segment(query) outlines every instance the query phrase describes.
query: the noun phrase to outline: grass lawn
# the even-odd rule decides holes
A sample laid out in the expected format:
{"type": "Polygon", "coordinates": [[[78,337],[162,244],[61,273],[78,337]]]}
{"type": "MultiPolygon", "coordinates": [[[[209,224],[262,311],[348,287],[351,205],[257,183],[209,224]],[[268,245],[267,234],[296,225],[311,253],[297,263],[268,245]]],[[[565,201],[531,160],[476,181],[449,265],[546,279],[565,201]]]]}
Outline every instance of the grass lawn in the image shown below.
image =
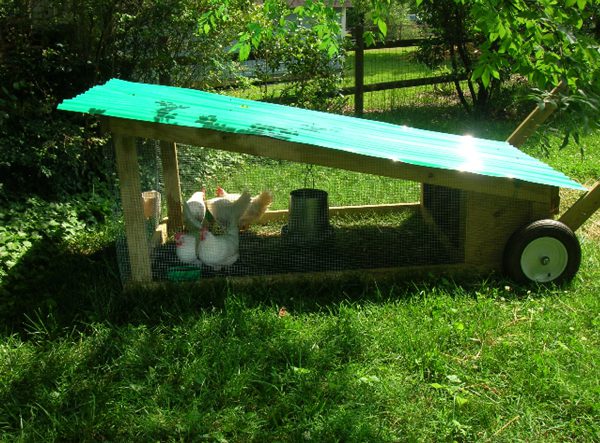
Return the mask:
{"type": "MultiPolygon", "coordinates": [[[[121,290],[113,242],[118,226],[101,223],[89,230],[71,206],[51,206],[38,202],[16,213],[2,214],[2,248],[17,248],[29,242],[14,264],[4,270],[0,284],[0,441],[295,441],[535,441],[600,441],[600,237],[598,213],[579,234],[583,250],[582,268],[571,285],[563,288],[517,287],[499,277],[469,277],[457,281],[444,277],[409,281],[390,278],[376,281],[360,275],[341,280],[306,280],[296,284],[265,282],[252,284],[218,281],[204,287],[185,284],[121,290]]],[[[509,134],[515,122],[489,122],[465,118],[455,109],[420,109],[409,113],[379,114],[375,117],[414,126],[503,139],[509,134]]],[[[586,137],[584,159],[573,147],[559,153],[555,147],[544,160],[582,182],[600,179],[600,136],[586,137]]],[[[356,177],[312,171],[333,190],[356,177]]],[[[304,183],[304,170],[289,167],[286,180],[304,183]]],[[[536,139],[524,148],[534,156],[543,156],[536,139]]],[[[363,182],[367,188],[386,188],[389,183],[363,182]]],[[[334,190],[335,202],[345,203],[346,194],[334,190]]]]}
{"type": "MultiPolygon", "coordinates": [[[[415,58],[417,50],[416,46],[405,48],[367,49],[365,53],[364,82],[365,85],[384,82],[413,79],[446,74],[450,72],[449,66],[444,66],[434,69],[429,68],[424,64],[416,62],[415,58]]],[[[343,86],[354,86],[354,72],[355,56],[353,51],[348,53],[346,60],[346,67],[345,82],[343,86]]]]}

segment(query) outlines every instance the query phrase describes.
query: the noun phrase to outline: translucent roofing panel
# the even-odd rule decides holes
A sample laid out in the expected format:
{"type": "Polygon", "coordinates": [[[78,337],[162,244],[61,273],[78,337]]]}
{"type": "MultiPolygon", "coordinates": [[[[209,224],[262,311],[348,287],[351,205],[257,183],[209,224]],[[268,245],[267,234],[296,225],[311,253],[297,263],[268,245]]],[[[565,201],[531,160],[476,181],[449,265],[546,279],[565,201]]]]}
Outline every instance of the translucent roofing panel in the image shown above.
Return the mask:
{"type": "Polygon", "coordinates": [[[585,190],[583,186],[556,170],[505,142],[424,130],[375,121],[237,98],[190,89],[130,82],[113,79],[104,84],[94,87],[82,94],[62,102],[57,109],[179,126],[210,129],[227,132],[257,135],[395,161],[426,167],[468,172],[493,177],[516,179],[543,185],[585,190]]]}

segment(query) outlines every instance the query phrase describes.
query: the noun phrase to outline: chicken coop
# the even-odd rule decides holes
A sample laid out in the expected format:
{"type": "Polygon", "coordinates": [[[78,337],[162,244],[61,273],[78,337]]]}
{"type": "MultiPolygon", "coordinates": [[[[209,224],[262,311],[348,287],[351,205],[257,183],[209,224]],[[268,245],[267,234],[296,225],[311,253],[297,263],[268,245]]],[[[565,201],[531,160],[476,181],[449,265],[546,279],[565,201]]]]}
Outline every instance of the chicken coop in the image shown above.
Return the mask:
{"type": "Polygon", "coordinates": [[[521,281],[556,282],[571,278],[578,270],[581,251],[574,232],[599,205],[597,188],[586,194],[558,220],[553,220],[559,211],[559,187],[585,191],[584,187],[553,168],[525,154],[507,142],[428,131],[391,124],[249,100],[188,89],[130,82],[113,79],[60,104],[58,109],[97,115],[112,134],[125,230],[117,248],[124,282],[145,282],[165,280],[203,280],[218,277],[271,276],[355,271],[429,272],[455,270],[499,271],[521,281]]]}

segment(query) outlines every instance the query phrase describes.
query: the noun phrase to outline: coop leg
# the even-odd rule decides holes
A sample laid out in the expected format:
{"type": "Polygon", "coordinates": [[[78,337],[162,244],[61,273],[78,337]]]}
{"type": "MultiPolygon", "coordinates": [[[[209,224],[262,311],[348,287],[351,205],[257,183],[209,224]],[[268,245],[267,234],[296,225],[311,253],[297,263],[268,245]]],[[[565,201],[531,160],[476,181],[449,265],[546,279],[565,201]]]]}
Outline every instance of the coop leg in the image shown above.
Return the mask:
{"type": "Polygon", "coordinates": [[[183,224],[180,181],[179,174],[177,154],[176,144],[172,142],[160,141],[161,157],[167,202],[168,220],[167,225],[169,236],[182,230],[183,224]]]}
{"type": "Polygon", "coordinates": [[[120,182],[120,191],[124,215],[125,227],[131,271],[132,280],[138,282],[147,282],[152,280],[151,266],[148,241],[147,241],[140,181],[137,154],[134,137],[113,134],[116,156],[117,170],[120,182]]]}

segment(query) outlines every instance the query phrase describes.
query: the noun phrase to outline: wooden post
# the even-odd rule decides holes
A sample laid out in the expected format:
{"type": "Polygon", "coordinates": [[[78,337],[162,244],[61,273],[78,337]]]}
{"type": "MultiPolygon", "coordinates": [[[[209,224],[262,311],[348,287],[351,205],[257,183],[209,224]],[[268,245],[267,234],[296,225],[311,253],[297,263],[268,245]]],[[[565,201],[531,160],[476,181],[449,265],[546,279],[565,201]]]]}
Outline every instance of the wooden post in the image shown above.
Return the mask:
{"type": "Polygon", "coordinates": [[[364,40],[363,36],[364,32],[364,15],[360,15],[359,22],[355,29],[355,41],[356,39],[355,51],[355,116],[362,116],[364,111],[364,40]]]}
{"type": "MultiPolygon", "coordinates": [[[[540,125],[544,123],[557,108],[556,102],[550,101],[545,101],[543,107],[537,106],[509,137],[506,141],[510,144],[516,147],[520,147],[537,129],[540,125]]],[[[565,82],[562,82],[550,92],[550,97],[555,97],[558,93],[566,88],[565,82]]]]}
{"type": "Polygon", "coordinates": [[[572,231],[576,231],[595,212],[600,208],[600,182],[597,182],[594,186],[564,213],[558,220],[568,226],[572,231]]]}
{"type": "Polygon", "coordinates": [[[183,229],[182,203],[176,144],[172,142],[160,141],[161,157],[167,203],[168,220],[167,227],[169,236],[183,229]]]}
{"type": "Polygon", "coordinates": [[[140,282],[148,282],[152,280],[150,253],[146,233],[143,204],[136,147],[134,137],[113,134],[113,138],[116,155],[117,170],[120,182],[120,191],[124,215],[126,237],[131,268],[131,276],[133,281],[140,282]]]}

